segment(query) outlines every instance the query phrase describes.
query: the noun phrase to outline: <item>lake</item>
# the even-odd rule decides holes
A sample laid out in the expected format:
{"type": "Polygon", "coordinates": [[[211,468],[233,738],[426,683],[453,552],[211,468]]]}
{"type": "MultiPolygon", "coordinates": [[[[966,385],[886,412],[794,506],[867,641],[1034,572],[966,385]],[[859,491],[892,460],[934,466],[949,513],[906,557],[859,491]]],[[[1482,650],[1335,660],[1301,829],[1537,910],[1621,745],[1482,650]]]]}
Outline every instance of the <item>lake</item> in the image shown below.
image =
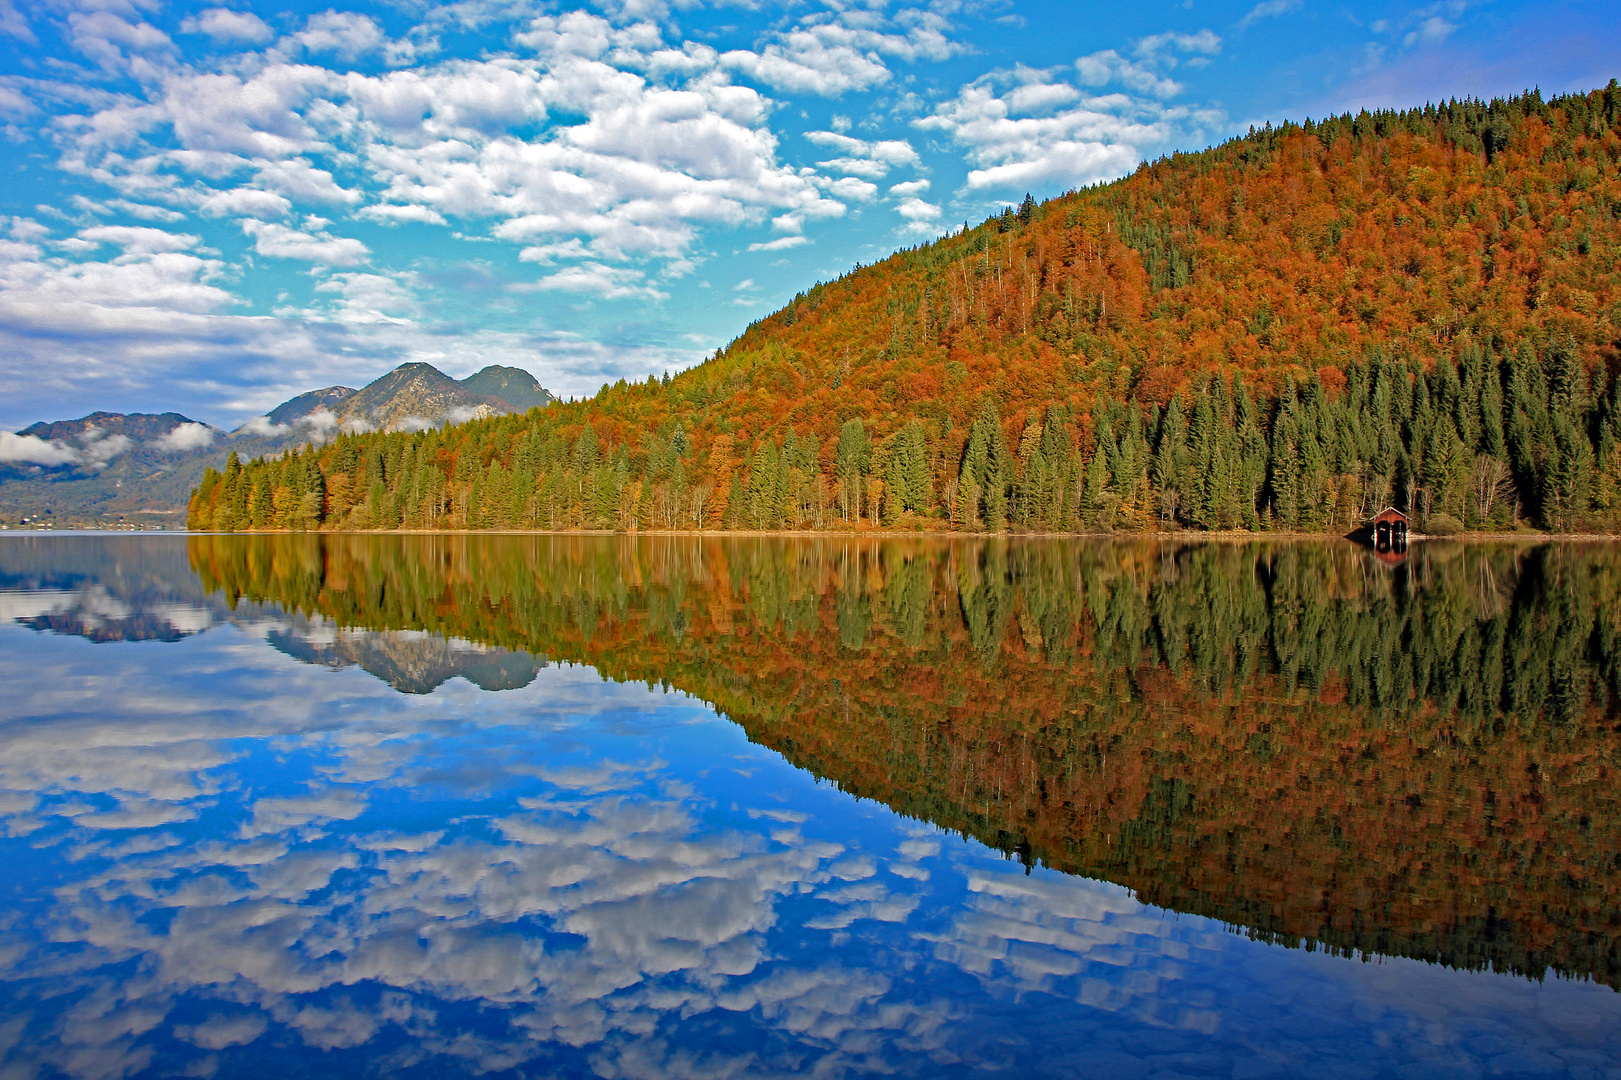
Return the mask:
{"type": "Polygon", "coordinates": [[[996,541],[482,536],[0,536],[0,1077],[959,1077],[1621,1077],[1621,549],[1609,544],[1415,544],[1403,559],[1340,542],[996,541]]]}

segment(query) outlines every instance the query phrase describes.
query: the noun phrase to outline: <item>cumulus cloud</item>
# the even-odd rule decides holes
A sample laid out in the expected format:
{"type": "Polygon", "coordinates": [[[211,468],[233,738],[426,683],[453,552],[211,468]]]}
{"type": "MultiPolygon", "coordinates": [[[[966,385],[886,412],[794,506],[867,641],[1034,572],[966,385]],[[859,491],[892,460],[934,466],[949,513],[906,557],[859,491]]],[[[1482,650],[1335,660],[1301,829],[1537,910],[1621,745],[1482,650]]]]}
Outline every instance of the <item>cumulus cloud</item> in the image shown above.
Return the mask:
{"type": "Polygon", "coordinates": [[[0,463],[47,466],[76,465],[102,468],[132,447],[133,441],[123,434],[109,434],[103,430],[92,426],[74,441],[45,440],[38,437],[0,431],[0,463]]]}
{"type": "Polygon", "coordinates": [[[262,44],[274,37],[274,32],[262,19],[250,12],[240,12],[222,8],[209,8],[182,21],[181,30],[185,33],[206,35],[217,44],[262,44]]]}
{"type": "MultiPolygon", "coordinates": [[[[1046,71],[1020,68],[1010,72],[997,72],[962,87],[957,96],[913,123],[922,129],[943,132],[961,146],[974,166],[968,177],[969,190],[1033,188],[1044,185],[1079,186],[1124,175],[1152,148],[1164,147],[1176,137],[1205,131],[1220,121],[1220,113],[1165,104],[1155,99],[1172,92],[1156,76],[1144,79],[1138,88],[1146,97],[1115,94],[1090,97],[1046,71]]],[[[1176,49],[1218,49],[1219,39],[1197,35],[1168,35],[1138,43],[1143,57],[1163,57],[1176,49]]],[[[1102,54],[1078,62],[1077,72],[1085,82],[1085,63],[1102,54]]]]}
{"type": "Polygon", "coordinates": [[[282,38],[270,52],[279,58],[295,58],[301,55],[328,57],[350,64],[364,57],[378,55],[390,66],[410,65],[422,54],[437,51],[431,36],[417,41],[411,38],[389,39],[375,19],[362,14],[329,10],[309,17],[302,30],[282,38]]]}
{"type": "Polygon", "coordinates": [[[812,131],[805,134],[808,141],[839,151],[842,156],[817,163],[820,167],[872,179],[882,178],[894,167],[920,167],[922,163],[914,148],[906,140],[863,141],[835,131],[812,131]]]}
{"type": "MultiPolygon", "coordinates": [[[[699,225],[741,225],[768,211],[833,217],[842,210],[807,178],[775,161],[776,141],[766,124],[769,102],[755,91],[718,78],[696,79],[683,88],[661,85],[636,72],[667,69],[675,52],[692,68],[716,72],[714,51],[668,49],[648,25],[618,30],[600,16],[574,12],[535,19],[514,39],[528,54],[516,59],[462,60],[374,77],[282,60],[245,71],[176,75],[149,104],[124,102],[94,114],[77,134],[76,168],[116,186],[177,199],[187,197],[165,173],[173,166],[211,179],[251,169],[252,188],[205,194],[202,212],[272,218],[288,213],[284,200],[348,206],[363,201],[363,194],[336,181],[327,159],[352,153],[385,197],[359,214],[377,221],[442,223],[450,217],[495,219],[495,236],[520,242],[576,237],[590,245],[595,258],[683,257],[699,225]],[[131,155],[127,142],[163,126],[173,132],[180,149],[150,148],[144,157],[131,155]],[[510,129],[545,122],[559,113],[580,117],[534,138],[515,137],[510,129]]],[[[320,16],[290,38],[302,52],[358,54],[381,40],[375,22],[360,16],[320,16]]],[[[921,55],[932,50],[926,19],[886,47],[921,55]]],[[[274,248],[294,239],[271,230],[260,230],[274,248]]]]}
{"type": "Polygon", "coordinates": [[[186,422],[178,425],[152,442],[158,450],[173,453],[185,453],[205,448],[212,444],[215,436],[214,430],[205,424],[194,422],[186,422]]]}
{"type": "Polygon", "coordinates": [[[1130,61],[1111,48],[1077,59],[1075,66],[1079,80],[1085,86],[1103,86],[1113,83],[1161,98],[1169,98],[1181,92],[1182,85],[1160,74],[1149,65],[1130,61]]]}
{"type": "Polygon", "coordinates": [[[82,459],[94,467],[103,467],[113,459],[125,453],[132,446],[132,439],[122,434],[109,434],[98,428],[92,427],[87,429],[81,437],[79,453],[82,459]]]}
{"type": "Polygon", "coordinates": [[[410,322],[408,317],[419,310],[419,305],[407,284],[399,278],[373,273],[345,272],[335,274],[315,287],[318,293],[337,294],[339,298],[336,317],[345,322],[355,323],[410,322]]]}
{"type": "Polygon", "coordinates": [[[897,212],[907,220],[909,231],[922,235],[938,231],[938,221],[942,212],[941,207],[914,196],[903,198],[896,207],[897,212]]]}
{"type": "Polygon", "coordinates": [[[292,209],[292,203],[283,195],[259,189],[244,187],[212,193],[199,202],[198,209],[204,214],[211,217],[235,216],[268,219],[285,217],[292,209]]]}
{"type": "Polygon", "coordinates": [[[1207,29],[1194,34],[1170,32],[1145,37],[1135,42],[1131,51],[1134,59],[1127,59],[1114,50],[1103,50],[1078,59],[1075,63],[1078,79],[1084,86],[1118,85],[1161,99],[1174,97],[1184,88],[1167,74],[1181,62],[1180,56],[1192,54],[1200,61],[1221,51],[1221,38],[1207,29]]]}
{"type": "MultiPolygon", "coordinates": [[[[589,347],[549,325],[493,332],[429,323],[443,308],[376,304],[350,292],[310,291],[330,275],[287,276],[309,267],[349,272],[385,264],[397,252],[370,240],[355,222],[410,227],[455,223],[455,239],[508,243],[548,271],[511,291],[656,302],[711,252],[707,232],[769,226],[792,237],[872,200],[923,163],[906,138],[857,137],[847,118],[813,140],[819,165],[784,164],[772,87],[805,84],[827,93],[882,84],[902,65],[945,60],[965,49],[941,12],[879,7],[798,11],[741,50],[674,40],[653,7],[549,13],[483,1],[434,9],[403,40],[390,37],[394,19],[334,9],[266,20],[216,4],[174,19],[187,48],[244,50],[233,55],[184,58],[135,3],[74,3],[79,56],[142,75],[111,88],[43,77],[0,81],[0,107],[29,118],[50,115],[61,168],[97,197],[80,209],[104,219],[96,229],[14,239],[43,249],[11,262],[0,303],[0,392],[27,385],[37,401],[89,396],[113,385],[161,387],[165,406],[199,409],[173,393],[220,394],[240,419],[308,386],[289,382],[344,357],[361,369],[377,362],[480,354],[553,370],[539,341],[563,340],[566,354],[612,370],[657,356],[657,367],[683,366],[708,349],[589,347]],[[514,27],[506,50],[428,62],[435,33],[505,20],[514,27]],[[217,253],[176,223],[186,218],[227,220],[242,236],[217,253]],[[237,289],[240,278],[288,277],[286,287],[237,289]],[[77,290],[84,302],[50,308],[47,298],[77,290]],[[363,325],[387,332],[361,343],[346,335],[363,325]],[[6,351],[26,340],[26,362],[6,360],[6,351]],[[312,209],[335,221],[312,225],[312,209]],[[43,380],[23,369],[53,369],[43,380]]],[[[498,260],[489,260],[487,294],[516,312],[498,260]]],[[[772,252],[815,241],[767,237],[742,246],[772,252]]],[[[567,368],[547,376],[566,388],[579,373],[567,368]]]]}
{"type": "Polygon", "coordinates": [[[279,437],[297,432],[312,442],[323,443],[330,440],[339,430],[339,419],[330,409],[321,408],[285,424],[278,424],[271,421],[268,415],[251,418],[236,429],[234,435],[246,435],[264,437],[279,437]]]}
{"type": "Polygon", "coordinates": [[[9,432],[0,432],[0,463],[55,466],[73,463],[78,460],[78,454],[73,449],[56,442],[41,439],[36,436],[26,436],[9,432]]]}
{"type": "Polygon", "coordinates": [[[278,223],[245,218],[240,223],[242,230],[253,239],[257,253],[270,257],[301,260],[332,267],[350,267],[368,261],[370,252],[364,243],[353,238],[335,237],[318,228],[309,231],[292,228],[278,223]]]}
{"type": "MultiPolygon", "coordinates": [[[[172,40],[163,32],[145,21],[129,21],[122,14],[136,15],[133,4],[118,12],[108,9],[70,12],[67,17],[68,39],[74,49],[107,71],[127,72],[138,77],[154,77],[162,74],[172,60],[175,49],[172,40]]],[[[123,5],[109,5],[115,9],[123,5]]]]}
{"type": "Polygon", "coordinates": [[[199,238],[193,235],[172,233],[156,228],[133,226],[106,225],[86,228],[79,231],[77,237],[93,245],[112,244],[121,248],[129,255],[147,255],[159,253],[185,251],[199,244],[199,238]]]}
{"type": "Polygon", "coordinates": [[[666,299],[668,295],[644,283],[642,272],[631,268],[610,266],[596,261],[565,268],[523,287],[527,291],[557,291],[586,294],[605,300],[631,299],[660,300],[666,299]]]}
{"type": "Polygon", "coordinates": [[[779,34],[758,50],[733,50],[720,55],[720,64],[780,91],[834,97],[855,91],[871,89],[891,79],[885,56],[909,62],[946,59],[965,50],[963,46],[949,37],[950,24],[938,13],[904,8],[891,21],[875,10],[845,10],[809,17],[796,26],[779,34]]]}
{"type": "Polygon", "coordinates": [[[422,223],[440,225],[446,224],[446,219],[437,211],[429,207],[418,205],[379,204],[365,207],[356,212],[356,216],[367,218],[388,225],[397,225],[407,223],[422,223]]]}

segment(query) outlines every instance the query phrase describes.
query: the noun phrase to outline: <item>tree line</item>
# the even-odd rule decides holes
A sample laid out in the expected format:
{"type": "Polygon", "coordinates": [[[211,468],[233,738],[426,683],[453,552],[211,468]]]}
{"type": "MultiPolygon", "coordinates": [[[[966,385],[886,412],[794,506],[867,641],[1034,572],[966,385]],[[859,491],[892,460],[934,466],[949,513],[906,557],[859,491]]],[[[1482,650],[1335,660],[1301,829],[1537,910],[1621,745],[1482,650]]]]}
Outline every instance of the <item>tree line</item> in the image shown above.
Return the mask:
{"type": "MultiPolygon", "coordinates": [[[[204,531],[337,529],[752,530],[878,528],[1038,532],[1205,530],[1349,531],[1387,505],[1408,512],[1419,529],[1436,533],[1531,526],[1559,532],[1621,531],[1621,378],[1615,373],[1590,374],[1571,347],[1517,348],[1506,355],[1469,343],[1453,358],[1429,366],[1380,358],[1286,383],[1274,399],[1253,394],[1241,375],[1207,377],[1163,406],[1099,394],[1084,412],[1076,394],[1005,421],[994,398],[986,395],[966,426],[919,414],[888,422],[848,418],[824,442],[788,423],[747,443],[722,433],[701,449],[680,421],[640,435],[547,410],[423,432],[341,436],[331,444],[208,471],[191,499],[187,524],[204,531]]],[[[660,395],[670,388],[654,379],[643,390],[660,395]]]]}

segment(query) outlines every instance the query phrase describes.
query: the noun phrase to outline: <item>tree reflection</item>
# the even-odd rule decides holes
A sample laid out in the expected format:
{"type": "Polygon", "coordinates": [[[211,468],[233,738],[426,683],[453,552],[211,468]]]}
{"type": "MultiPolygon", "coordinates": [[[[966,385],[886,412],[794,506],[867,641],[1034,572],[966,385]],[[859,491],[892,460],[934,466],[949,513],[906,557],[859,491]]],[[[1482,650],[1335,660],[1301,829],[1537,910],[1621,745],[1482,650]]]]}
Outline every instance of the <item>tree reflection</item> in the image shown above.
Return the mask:
{"type": "Polygon", "coordinates": [[[679,687],[715,705],[761,743],[849,791],[1062,870],[1122,882],[1150,903],[1216,917],[1270,941],[1342,952],[1413,956],[1460,967],[1621,979],[1621,820],[1614,793],[1621,693],[1621,559],[1609,546],[1420,544],[1396,572],[1349,544],[698,540],[692,537],[288,536],[191,538],[190,561],[207,590],[371,630],[413,630],[590,666],[614,679],[679,687]]]}

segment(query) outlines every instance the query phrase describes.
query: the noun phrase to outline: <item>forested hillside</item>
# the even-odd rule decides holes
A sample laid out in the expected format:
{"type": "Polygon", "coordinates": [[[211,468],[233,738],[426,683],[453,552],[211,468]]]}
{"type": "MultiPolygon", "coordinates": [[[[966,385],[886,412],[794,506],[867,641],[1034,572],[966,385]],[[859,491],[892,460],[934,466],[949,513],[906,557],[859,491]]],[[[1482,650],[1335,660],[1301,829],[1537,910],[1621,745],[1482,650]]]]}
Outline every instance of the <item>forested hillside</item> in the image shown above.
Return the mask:
{"type": "Polygon", "coordinates": [[[808,290],[699,366],[674,377],[606,386],[592,400],[429,432],[342,438],[323,448],[208,475],[191,503],[193,528],[748,528],[890,526],[973,530],[1346,529],[1386,503],[1409,510],[1429,532],[1531,525],[1564,532],[1621,529],[1621,86],[1607,89],[1545,100],[1538,94],[1269,127],[1203,152],[1147,163],[1129,178],[1016,210],[808,290]]]}
{"type": "Polygon", "coordinates": [[[1533,974],[1558,973],[1621,987],[1621,832],[1615,778],[1621,766],[1621,559],[1610,545],[1427,545],[1393,573],[1353,545],[985,540],[450,536],[277,536],[187,541],[196,574],[228,602],[266,602],[343,627],[401,630],[588,665],[608,678],[674,686],[714,705],[757,741],[846,790],[1048,866],[1125,884],[1147,902],[1215,917],[1269,940],[1533,974]]]}

